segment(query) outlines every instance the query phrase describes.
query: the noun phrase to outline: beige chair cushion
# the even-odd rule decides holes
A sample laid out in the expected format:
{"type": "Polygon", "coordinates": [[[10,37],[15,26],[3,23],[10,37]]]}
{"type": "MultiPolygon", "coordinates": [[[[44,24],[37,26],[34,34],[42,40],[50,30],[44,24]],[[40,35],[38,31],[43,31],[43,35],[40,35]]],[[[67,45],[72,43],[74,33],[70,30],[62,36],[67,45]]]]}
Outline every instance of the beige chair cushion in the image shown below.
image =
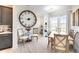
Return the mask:
{"type": "Polygon", "coordinates": [[[38,34],[34,34],[31,36],[38,36],[38,34]]]}
{"type": "Polygon", "coordinates": [[[18,32],[18,36],[23,36],[24,34],[22,29],[19,29],[18,32]]]}
{"type": "Polygon", "coordinates": [[[18,39],[27,40],[28,37],[26,36],[22,36],[18,39]]]}
{"type": "Polygon", "coordinates": [[[73,40],[73,38],[69,36],[68,38],[70,46],[71,45],[73,45],[74,38],[73,40]]]}

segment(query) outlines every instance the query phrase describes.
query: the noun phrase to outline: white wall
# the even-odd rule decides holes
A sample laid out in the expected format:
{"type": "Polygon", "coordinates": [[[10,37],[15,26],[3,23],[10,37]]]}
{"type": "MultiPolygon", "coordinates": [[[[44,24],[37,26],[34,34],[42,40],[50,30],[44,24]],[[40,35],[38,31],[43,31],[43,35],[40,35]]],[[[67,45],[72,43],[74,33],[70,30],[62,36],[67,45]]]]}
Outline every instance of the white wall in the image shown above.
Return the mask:
{"type": "Polygon", "coordinates": [[[40,25],[43,24],[43,18],[44,18],[43,14],[40,14],[43,12],[39,11],[38,7],[39,9],[39,7],[32,6],[20,5],[16,5],[14,6],[13,7],[13,48],[16,48],[17,46],[17,39],[18,41],[17,33],[17,29],[20,28],[24,28],[25,29],[19,22],[19,21],[18,17],[20,13],[24,10],[30,10],[34,12],[36,14],[37,18],[37,22],[35,26],[33,27],[38,28],[40,28],[40,25]]]}
{"type": "Polygon", "coordinates": [[[48,23],[49,19],[49,15],[44,15],[44,23],[43,24],[44,28],[43,32],[44,34],[42,35],[47,36],[48,36],[48,25],[49,21],[48,23]],[[44,24],[47,23],[47,25],[44,24]],[[44,31],[47,30],[47,32],[44,31]]]}
{"type": "MultiPolygon", "coordinates": [[[[19,23],[19,20],[18,17],[20,13],[22,12],[23,10],[30,10],[33,11],[36,15],[37,16],[37,22],[36,25],[34,27],[37,27],[40,28],[41,23],[42,25],[44,25],[44,18],[46,16],[46,13],[44,13],[44,10],[42,10],[44,8],[44,6],[34,5],[32,6],[32,5],[28,5],[26,6],[26,5],[15,5],[15,6],[13,6],[13,48],[17,47],[17,40],[19,39],[17,38],[17,30],[18,28],[24,28],[23,26],[21,26],[21,24],[19,23]],[[43,8],[42,8],[43,7],[43,8]]],[[[79,29],[78,25],[77,27],[73,27],[72,24],[70,23],[70,21],[72,19],[68,18],[68,22],[69,24],[68,25],[70,25],[71,24],[71,26],[68,26],[68,28],[73,28],[74,29],[75,28],[79,29]]],[[[57,13],[54,12],[54,13],[52,13],[53,15],[58,15],[58,12],[62,12],[62,10],[58,11],[57,13]]],[[[65,9],[64,9],[65,11],[68,11],[66,9],[68,9],[69,10],[70,7],[68,8],[69,7],[63,6],[65,9]],[[65,7],[66,7],[66,8],[65,7]]],[[[74,5],[73,10],[74,10],[79,7],[79,6],[75,7],[74,5]],[[75,7],[75,8],[74,7],[75,7]]],[[[48,15],[48,21],[49,23],[48,24],[51,23],[49,22],[49,17],[52,17],[50,15],[48,15]]],[[[64,10],[62,14],[64,13],[64,10]]],[[[70,15],[70,13],[67,14],[70,15]]],[[[61,13],[59,13],[61,15],[61,13]]],[[[47,26],[50,27],[50,26],[47,26]]],[[[48,29],[49,30],[50,28],[48,29]]]]}

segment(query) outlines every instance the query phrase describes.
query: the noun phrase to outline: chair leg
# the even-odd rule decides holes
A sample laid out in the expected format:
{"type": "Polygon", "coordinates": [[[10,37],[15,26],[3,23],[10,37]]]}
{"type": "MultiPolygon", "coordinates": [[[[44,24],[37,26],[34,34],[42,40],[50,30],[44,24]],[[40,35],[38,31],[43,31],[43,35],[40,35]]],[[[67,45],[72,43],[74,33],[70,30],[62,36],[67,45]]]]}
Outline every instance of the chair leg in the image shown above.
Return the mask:
{"type": "Polygon", "coordinates": [[[24,45],[24,39],[23,41],[23,47],[24,45]]]}
{"type": "Polygon", "coordinates": [[[53,48],[54,52],[56,52],[55,41],[53,39],[53,48]]]}
{"type": "Polygon", "coordinates": [[[38,35],[37,37],[37,42],[38,40],[38,35]]]}
{"type": "Polygon", "coordinates": [[[38,36],[32,36],[31,39],[36,38],[38,42],[38,36]]]}
{"type": "Polygon", "coordinates": [[[55,46],[53,46],[54,53],[55,52],[57,52],[55,46]]]}
{"type": "Polygon", "coordinates": [[[25,46],[25,40],[23,40],[23,46],[25,46]]]}
{"type": "Polygon", "coordinates": [[[48,47],[50,43],[49,37],[48,40],[48,47]]]}
{"type": "Polygon", "coordinates": [[[51,45],[51,49],[53,49],[52,46],[52,42],[51,45]]]}

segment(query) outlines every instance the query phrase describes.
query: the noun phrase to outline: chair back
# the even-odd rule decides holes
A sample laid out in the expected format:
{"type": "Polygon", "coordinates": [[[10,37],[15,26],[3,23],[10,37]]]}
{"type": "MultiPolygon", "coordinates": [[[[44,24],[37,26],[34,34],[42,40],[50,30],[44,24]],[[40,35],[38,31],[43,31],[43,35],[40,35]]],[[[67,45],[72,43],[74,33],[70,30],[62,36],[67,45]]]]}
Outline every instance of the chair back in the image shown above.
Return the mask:
{"type": "Polygon", "coordinates": [[[68,35],[55,34],[54,35],[54,48],[55,52],[58,50],[66,52],[68,52],[68,43],[69,45],[68,40],[68,35]]]}
{"type": "Polygon", "coordinates": [[[70,30],[69,33],[70,37],[74,38],[74,30],[70,30]]]}
{"type": "Polygon", "coordinates": [[[33,34],[38,34],[38,28],[33,28],[33,34]]]}
{"type": "Polygon", "coordinates": [[[24,36],[24,34],[23,29],[18,29],[17,32],[18,38],[22,36],[24,36]]]}
{"type": "Polygon", "coordinates": [[[77,52],[79,52],[79,32],[76,32],[74,39],[74,50],[77,52]]]}

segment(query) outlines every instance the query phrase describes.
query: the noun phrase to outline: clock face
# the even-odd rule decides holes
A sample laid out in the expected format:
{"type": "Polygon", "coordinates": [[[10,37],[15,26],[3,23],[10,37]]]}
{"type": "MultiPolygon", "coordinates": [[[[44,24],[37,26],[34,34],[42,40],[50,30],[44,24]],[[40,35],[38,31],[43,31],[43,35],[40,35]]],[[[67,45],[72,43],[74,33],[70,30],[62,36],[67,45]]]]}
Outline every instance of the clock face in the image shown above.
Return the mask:
{"type": "Polygon", "coordinates": [[[37,20],[36,16],[32,11],[26,10],[24,11],[22,11],[19,16],[19,20],[22,26],[23,25],[25,27],[29,28],[35,25],[37,20]]]}

